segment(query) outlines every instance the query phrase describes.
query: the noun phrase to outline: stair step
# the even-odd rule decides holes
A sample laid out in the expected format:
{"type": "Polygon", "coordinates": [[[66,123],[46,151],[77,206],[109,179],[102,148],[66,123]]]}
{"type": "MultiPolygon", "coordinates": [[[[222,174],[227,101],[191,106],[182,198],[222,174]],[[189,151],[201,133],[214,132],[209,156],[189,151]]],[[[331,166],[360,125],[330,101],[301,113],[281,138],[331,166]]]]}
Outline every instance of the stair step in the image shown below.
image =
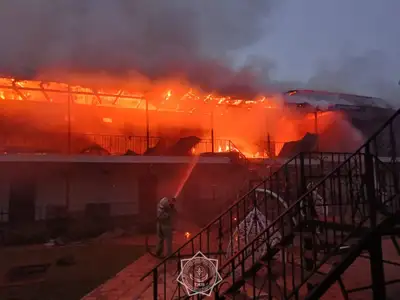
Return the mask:
{"type": "MultiPolygon", "coordinates": [[[[295,240],[292,241],[292,244],[287,245],[283,245],[279,244],[275,247],[281,251],[284,250],[288,254],[292,254],[300,256],[313,250],[308,250],[304,248],[305,246],[305,242],[300,242],[300,238],[298,235],[295,240]],[[302,245],[303,249],[300,249],[302,245]]],[[[335,241],[334,236],[330,234],[327,238],[324,234],[315,236],[317,237],[316,241],[315,241],[317,245],[312,249],[317,251],[316,246],[318,247],[318,252],[322,254],[324,250],[332,250],[338,246],[332,243],[335,241]]],[[[345,244],[340,248],[342,248],[339,254],[342,254],[351,247],[351,245],[358,241],[359,237],[355,237],[347,240],[345,244]]],[[[341,238],[338,237],[336,240],[337,242],[341,242],[341,238]]]]}
{"type": "MultiPolygon", "coordinates": [[[[269,299],[268,296],[271,295],[275,299],[283,299],[285,294],[288,295],[292,292],[293,287],[293,283],[292,278],[294,272],[295,279],[295,286],[301,283],[301,270],[300,266],[289,264],[285,264],[286,270],[286,277],[284,278],[280,275],[276,275],[276,279],[272,276],[266,276],[266,273],[259,272],[255,275],[248,278],[245,283],[247,295],[254,299],[254,297],[257,299],[269,299]],[[286,293],[284,293],[284,286],[286,289],[286,293]],[[253,287],[255,287],[255,292],[253,288],[253,287]],[[284,280],[286,281],[284,284],[284,280]]],[[[310,283],[316,284],[321,282],[326,275],[316,273],[307,281],[310,283]]],[[[274,273],[283,274],[284,264],[280,262],[274,262],[274,273]]],[[[299,295],[301,300],[306,294],[302,288],[302,290],[304,295],[299,295]]],[[[306,276],[306,272],[304,269],[303,276],[306,276]]]]}
{"type": "Polygon", "coordinates": [[[252,297],[251,297],[245,293],[238,293],[234,295],[225,295],[224,299],[240,300],[251,300],[254,298],[252,297]]]}
{"type": "MultiPolygon", "coordinates": [[[[274,276],[269,276],[269,278],[274,279],[282,278],[284,274],[287,278],[292,278],[293,276],[300,279],[302,275],[305,276],[307,275],[307,270],[302,266],[296,263],[288,262],[283,263],[283,262],[274,260],[271,267],[271,272],[274,276]]],[[[321,280],[325,275],[320,273],[315,273],[311,279],[321,280]]],[[[264,264],[265,270],[268,266],[267,263],[264,264]]]]}
{"type": "MultiPolygon", "coordinates": [[[[300,250],[300,241],[298,236],[289,235],[283,238],[280,244],[276,245],[270,253],[265,255],[263,260],[259,261],[249,270],[245,272],[244,277],[238,278],[224,294],[230,297],[236,294],[242,289],[243,285],[254,285],[257,291],[257,297],[261,289],[261,295],[266,296],[270,293],[274,297],[281,299],[284,285],[286,289],[286,294],[290,294],[293,288],[299,285],[309,273],[305,268],[305,265],[300,265],[299,260],[311,251],[300,250]],[[288,257],[285,263],[279,260],[279,254],[283,249],[287,253],[292,253],[296,256],[292,258],[298,262],[290,262],[291,256],[288,257]],[[268,280],[271,281],[271,291],[268,291],[268,280]],[[270,271],[268,275],[268,264],[270,264],[270,271]],[[263,287],[264,280],[266,283],[263,287]]],[[[315,272],[307,281],[308,283],[317,284],[323,280],[334,264],[341,260],[340,254],[347,253],[350,247],[344,249],[337,255],[333,256],[320,268],[319,272],[315,272]]],[[[321,251],[317,259],[320,261],[325,255],[321,251]]],[[[253,288],[246,289],[252,292],[253,288]]],[[[353,239],[357,242],[358,238],[353,239]]],[[[252,297],[251,293],[249,296],[252,297]]]]}
{"type": "Polygon", "coordinates": [[[269,289],[268,279],[267,279],[263,276],[257,275],[252,278],[245,283],[251,286],[247,289],[247,295],[251,297],[251,298],[256,297],[256,299],[260,299],[262,297],[268,298],[269,294],[270,295],[274,298],[278,299],[282,299],[282,291],[280,286],[273,279],[271,282],[271,289],[269,289]],[[255,295],[253,295],[254,292],[252,286],[256,287],[255,291],[255,295]]]}
{"type": "Polygon", "coordinates": [[[336,232],[337,234],[355,232],[357,231],[358,235],[362,235],[364,233],[369,229],[367,228],[357,228],[356,226],[349,224],[344,224],[346,223],[341,224],[337,222],[334,222],[333,219],[325,221],[317,220],[309,220],[302,223],[300,225],[296,230],[298,232],[302,232],[304,233],[309,232],[313,233],[317,227],[321,228],[321,235],[326,230],[329,232],[336,232]]]}

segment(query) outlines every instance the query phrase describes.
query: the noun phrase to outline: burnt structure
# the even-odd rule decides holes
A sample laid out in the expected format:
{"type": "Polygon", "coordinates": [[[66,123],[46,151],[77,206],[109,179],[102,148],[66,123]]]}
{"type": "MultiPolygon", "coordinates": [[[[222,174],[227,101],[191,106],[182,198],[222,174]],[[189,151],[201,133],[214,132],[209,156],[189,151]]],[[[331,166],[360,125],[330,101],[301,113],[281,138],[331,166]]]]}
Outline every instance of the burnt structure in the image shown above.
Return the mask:
{"type": "MultiPolygon", "coordinates": [[[[249,158],[269,158],[278,156],[285,143],[301,140],[307,133],[317,135],[319,141],[302,150],[335,151],[351,151],[357,147],[343,148],[349,130],[343,123],[344,119],[357,129],[364,139],[371,134],[372,130],[393,112],[392,107],[382,99],[352,95],[308,90],[294,90],[278,95],[267,97],[258,97],[250,100],[206,94],[188,88],[178,92],[165,88],[163,92],[153,93],[138,92],[134,93],[119,89],[104,90],[54,82],[26,81],[9,78],[0,78],[1,122],[5,128],[0,137],[1,150],[6,153],[49,153],[106,155],[188,155],[209,152],[238,152],[249,158]],[[270,115],[283,115],[285,110],[292,113],[286,124],[294,123],[293,127],[304,127],[300,133],[284,136],[281,129],[269,129],[268,121],[276,124],[277,120],[269,121],[270,115]],[[341,112],[342,118],[331,118],[330,124],[322,126],[323,119],[327,112],[341,112]],[[198,141],[192,144],[189,152],[188,144],[181,140],[191,136],[199,137],[198,141]],[[259,120],[240,132],[238,122],[249,123],[255,119],[259,120]],[[159,119],[172,124],[169,128],[158,123],[159,119]],[[249,113],[253,115],[242,120],[237,119],[249,113]],[[230,112],[235,112],[233,117],[225,117],[230,112]],[[225,129],[233,125],[237,126],[230,131],[225,129]],[[257,131],[257,134],[249,135],[249,131],[257,131]]],[[[294,153],[287,152],[286,156],[294,153]]]]}

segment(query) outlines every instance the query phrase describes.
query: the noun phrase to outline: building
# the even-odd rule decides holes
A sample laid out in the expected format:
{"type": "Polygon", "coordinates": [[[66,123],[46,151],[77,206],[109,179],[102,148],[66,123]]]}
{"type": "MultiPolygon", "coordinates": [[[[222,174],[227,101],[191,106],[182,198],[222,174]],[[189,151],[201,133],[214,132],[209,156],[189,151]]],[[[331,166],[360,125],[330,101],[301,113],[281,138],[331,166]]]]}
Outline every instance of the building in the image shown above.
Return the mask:
{"type": "Polygon", "coordinates": [[[72,227],[98,231],[114,226],[136,226],[147,231],[154,228],[156,200],[165,195],[173,195],[181,188],[181,207],[200,226],[204,226],[210,218],[236,199],[238,195],[247,190],[252,180],[257,180],[267,168],[280,163],[285,158],[277,159],[286,143],[299,140],[308,132],[319,137],[306,150],[352,151],[362,140],[348,141],[354,126],[368,137],[372,118],[375,124],[392,112],[390,105],[380,99],[322,92],[297,90],[283,94],[249,100],[197,94],[190,90],[178,93],[168,90],[157,98],[152,94],[151,99],[142,93],[131,93],[120,90],[106,91],[51,82],[21,81],[9,78],[0,78],[0,112],[3,131],[0,135],[0,145],[3,155],[0,155],[0,220],[5,227],[37,227],[36,232],[48,232],[46,220],[68,218],[72,227]],[[217,151],[225,154],[216,156],[217,151]]]}

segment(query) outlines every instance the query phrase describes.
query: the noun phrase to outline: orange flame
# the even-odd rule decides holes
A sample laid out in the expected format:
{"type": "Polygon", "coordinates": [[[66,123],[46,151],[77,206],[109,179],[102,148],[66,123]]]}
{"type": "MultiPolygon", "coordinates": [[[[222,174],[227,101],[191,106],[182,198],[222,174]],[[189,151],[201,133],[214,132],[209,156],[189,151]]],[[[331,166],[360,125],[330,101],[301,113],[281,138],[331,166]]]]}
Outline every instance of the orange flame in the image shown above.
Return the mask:
{"type": "MultiPolygon", "coordinates": [[[[297,112],[278,110],[282,103],[279,95],[260,96],[255,99],[243,99],[206,93],[188,84],[171,80],[159,83],[143,84],[139,81],[127,84],[111,83],[107,80],[93,80],[87,86],[50,81],[28,80],[17,80],[13,78],[0,78],[0,98],[2,104],[8,105],[9,100],[16,100],[20,103],[30,102],[38,102],[56,104],[72,103],[74,107],[73,112],[86,122],[74,123],[73,130],[84,133],[92,133],[97,132],[117,135],[124,131],[124,127],[130,120],[136,126],[145,127],[144,115],[138,116],[147,108],[152,113],[151,120],[152,132],[162,127],[175,128],[188,128],[203,132],[209,132],[211,126],[215,127],[216,139],[220,140],[214,148],[219,152],[239,152],[249,158],[265,158],[271,156],[278,155],[283,146],[284,142],[297,140],[303,137],[306,132],[314,132],[314,118],[313,114],[299,116],[297,112]],[[98,115],[105,110],[96,110],[88,111],[87,106],[96,106],[110,109],[106,115],[98,115]],[[270,145],[265,146],[267,135],[271,135],[273,141],[270,145]],[[101,123],[92,126],[94,117],[99,118],[101,123]],[[174,116],[163,114],[171,111],[181,113],[174,116]],[[213,122],[208,118],[213,110],[213,122]],[[133,117],[129,114],[135,111],[139,113],[133,117]],[[117,112],[110,108],[124,108],[117,112]]],[[[59,107],[64,121],[66,108],[61,106],[51,106],[51,112],[45,116],[50,119],[54,111],[59,107]]],[[[321,119],[327,120],[318,125],[320,132],[329,122],[329,117],[325,118],[329,113],[320,113],[321,119]]],[[[205,151],[196,146],[190,151],[196,156],[205,151]]],[[[65,128],[65,123],[61,124],[57,123],[54,127],[65,128]]],[[[209,139],[206,133],[199,138],[209,139]]],[[[44,127],[52,122],[46,120],[44,127]]]]}

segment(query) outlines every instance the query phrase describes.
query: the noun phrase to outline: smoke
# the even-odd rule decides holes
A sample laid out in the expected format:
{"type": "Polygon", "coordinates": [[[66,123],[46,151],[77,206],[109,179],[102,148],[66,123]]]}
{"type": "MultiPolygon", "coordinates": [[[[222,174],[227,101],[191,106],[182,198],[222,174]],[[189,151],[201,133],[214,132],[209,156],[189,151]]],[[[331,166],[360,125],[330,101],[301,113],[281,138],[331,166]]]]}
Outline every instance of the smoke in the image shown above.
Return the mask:
{"type": "Polygon", "coordinates": [[[254,0],[250,2],[238,0],[202,1],[170,0],[89,0],[51,1],[7,0],[1,2],[0,17],[0,39],[2,43],[0,50],[0,73],[9,74],[24,77],[36,77],[44,72],[57,70],[61,74],[69,72],[80,73],[97,73],[101,72],[121,76],[128,72],[134,71],[151,79],[155,79],[178,75],[206,89],[218,89],[222,87],[254,83],[248,67],[238,73],[231,71],[230,53],[257,42],[265,32],[262,23],[274,6],[276,0],[254,0]]]}
{"type": "Polygon", "coordinates": [[[27,78],[37,78],[46,75],[48,79],[64,80],[67,74],[87,74],[86,78],[103,73],[110,76],[151,81],[163,78],[180,77],[205,90],[218,91],[224,94],[247,95],[251,98],[254,94],[275,89],[285,89],[303,87],[369,95],[395,100],[399,98],[398,78],[389,73],[394,64],[378,51],[372,51],[360,56],[343,55],[340,59],[334,62],[320,64],[319,68],[309,81],[289,82],[276,82],[269,75],[275,64],[265,58],[249,57],[242,68],[234,70],[234,53],[255,43],[266,34],[265,19],[269,17],[280,1],[274,0],[254,0],[250,3],[242,0],[196,1],[172,0],[93,0],[83,1],[75,0],[39,1],[19,0],[5,0],[0,4],[0,39],[2,43],[0,50],[0,73],[27,78]]]}
{"type": "MultiPolygon", "coordinates": [[[[249,57],[240,69],[234,68],[234,53],[257,42],[266,32],[263,23],[277,4],[278,0],[254,0],[250,2],[241,0],[198,1],[176,0],[89,0],[85,1],[71,0],[44,1],[7,0],[0,3],[0,73],[25,78],[37,78],[70,82],[84,85],[89,81],[88,86],[114,87],[123,84],[131,89],[154,94],[146,95],[153,100],[169,88],[173,80],[174,94],[185,94],[189,87],[198,87],[204,90],[249,97],[276,89],[286,89],[303,87],[369,95],[395,100],[399,96],[398,78],[389,77],[391,63],[382,53],[374,51],[358,57],[344,56],[339,62],[321,64],[315,75],[307,82],[275,82],[269,72],[276,66],[270,60],[254,56],[249,57]]],[[[215,125],[218,136],[229,138],[244,135],[240,130],[245,127],[250,144],[264,134],[253,128],[264,128],[260,114],[249,113],[245,116],[240,112],[230,119],[215,125]]],[[[201,128],[188,116],[172,123],[169,119],[152,120],[154,131],[166,126],[180,128],[185,127],[206,131],[210,125],[201,128]]],[[[298,132],[287,124],[276,121],[271,133],[285,127],[288,132],[275,138],[281,141],[298,138],[298,132]]],[[[130,123],[121,121],[117,128],[131,132],[130,123]]],[[[203,118],[201,124],[207,124],[211,121],[203,118]]],[[[269,119],[276,120],[272,115],[269,119]]]]}
{"type": "Polygon", "coordinates": [[[378,97],[389,100],[396,106],[400,106],[400,89],[398,82],[400,74],[393,73],[393,62],[380,51],[370,51],[363,55],[357,56],[345,56],[340,59],[339,62],[323,63],[319,66],[319,70],[309,80],[304,86],[308,88],[350,93],[378,97]]]}

